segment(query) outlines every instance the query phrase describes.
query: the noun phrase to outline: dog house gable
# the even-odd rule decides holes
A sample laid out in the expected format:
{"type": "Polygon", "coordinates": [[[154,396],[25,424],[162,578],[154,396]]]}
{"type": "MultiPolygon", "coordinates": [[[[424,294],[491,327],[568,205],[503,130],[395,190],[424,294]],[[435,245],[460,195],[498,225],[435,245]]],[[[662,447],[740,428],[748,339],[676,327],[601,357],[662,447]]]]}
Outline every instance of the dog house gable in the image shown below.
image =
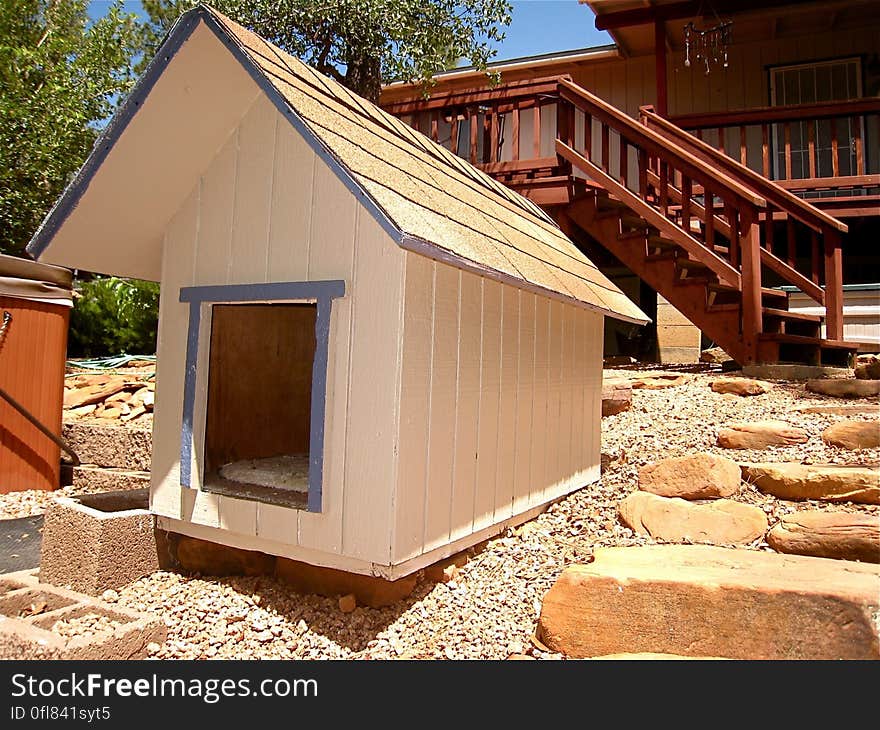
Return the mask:
{"type": "Polygon", "coordinates": [[[643,323],[647,319],[572,243],[543,211],[402,123],[207,7],[201,6],[181,17],[157,55],[29,246],[31,252],[52,263],[162,281],[151,498],[162,528],[208,540],[356,572],[397,577],[588,482],[598,474],[598,405],[602,316],[643,323]],[[519,480],[509,498],[494,468],[516,468],[519,480]],[[568,448],[547,448],[558,437],[568,448]]]}

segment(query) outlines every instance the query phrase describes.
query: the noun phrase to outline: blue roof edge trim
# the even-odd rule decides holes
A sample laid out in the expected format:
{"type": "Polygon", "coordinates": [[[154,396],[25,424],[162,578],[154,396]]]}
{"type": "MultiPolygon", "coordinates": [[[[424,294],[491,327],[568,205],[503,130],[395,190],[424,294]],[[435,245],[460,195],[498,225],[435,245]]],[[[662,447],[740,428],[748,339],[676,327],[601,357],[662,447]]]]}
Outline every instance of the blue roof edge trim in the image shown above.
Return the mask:
{"type": "Polygon", "coordinates": [[[41,255],[77,205],[103,162],[145,100],[167,66],[202,21],[242,65],[252,79],[269,98],[277,109],[306,141],[314,152],[330,167],[346,188],[356,196],[385,231],[399,244],[403,233],[393,222],[387,214],[307,125],[300,115],[293,109],[247,53],[229,34],[207,6],[200,5],[181,15],[166,37],[146,70],[99,137],[86,161],[48,214],[26,247],[26,251],[36,259],[41,255]]]}

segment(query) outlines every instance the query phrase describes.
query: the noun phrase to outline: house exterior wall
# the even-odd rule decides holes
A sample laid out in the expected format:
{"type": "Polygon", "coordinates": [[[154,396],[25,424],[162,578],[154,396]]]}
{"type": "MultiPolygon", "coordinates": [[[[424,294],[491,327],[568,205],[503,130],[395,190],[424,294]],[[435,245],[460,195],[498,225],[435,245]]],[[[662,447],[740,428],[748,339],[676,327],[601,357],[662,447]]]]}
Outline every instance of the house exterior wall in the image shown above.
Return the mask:
{"type": "Polygon", "coordinates": [[[399,465],[395,484],[393,562],[428,563],[471,543],[556,498],[597,480],[600,472],[600,436],[603,318],[599,314],[504,285],[409,252],[406,256],[399,426],[399,465]]]}
{"type": "Polygon", "coordinates": [[[392,487],[395,482],[397,425],[396,395],[399,378],[399,338],[405,254],[265,97],[260,95],[217,153],[166,230],[162,269],[151,505],[166,529],[232,545],[364,573],[389,563],[392,487]],[[330,327],[324,448],[323,512],[315,513],[200,491],[211,306],[203,305],[193,421],[193,489],[180,487],[180,455],[188,306],[179,301],[180,288],[190,286],[324,280],[345,280],[346,296],[333,302],[330,327]]]}

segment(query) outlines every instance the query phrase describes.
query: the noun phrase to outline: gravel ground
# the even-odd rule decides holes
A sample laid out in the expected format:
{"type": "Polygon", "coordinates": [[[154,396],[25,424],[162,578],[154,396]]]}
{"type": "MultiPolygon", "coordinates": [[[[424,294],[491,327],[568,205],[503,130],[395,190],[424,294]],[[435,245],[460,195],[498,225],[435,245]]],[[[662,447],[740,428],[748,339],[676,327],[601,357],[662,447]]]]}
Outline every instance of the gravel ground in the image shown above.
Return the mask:
{"type": "MultiPolygon", "coordinates": [[[[880,449],[851,452],[827,447],[819,436],[825,427],[846,418],[878,421],[880,402],[844,401],[806,393],[802,384],[779,383],[771,393],[749,398],[712,393],[707,382],[718,375],[694,374],[690,383],[663,390],[634,389],[632,410],[603,419],[603,475],[600,481],[556,503],[538,518],[489,542],[448,584],[420,583],[411,597],[383,610],[357,608],[350,614],[341,613],[336,600],[298,594],[269,578],[204,578],[158,572],[118,590],[118,604],[164,616],[169,631],[166,644],[150,648],[155,658],[503,658],[514,653],[526,653],[538,658],[553,658],[531,642],[543,596],[567,563],[588,561],[595,547],[645,544],[651,542],[617,523],[617,502],[636,487],[638,467],[662,458],[703,451],[725,455],[738,461],[794,461],[806,463],[872,464],[880,463],[880,449]],[[730,451],[714,446],[718,429],[731,423],[770,419],[782,420],[806,430],[811,438],[806,444],[762,451],[730,451]],[[813,405],[866,404],[866,413],[855,416],[801,413],[797,408],[813,405]]],[[[772,524],[779,515],[800,509],[839,509],[878,513],[878,506],[786,502],[764,495],[746,484],[736,499],[763,507],[772,524]]],[[[605,376],[636,377],[647,373],[616,371],[605,376]]],[[[770,549],[760,540],[748,547],[755,549],[770,549]]]]}

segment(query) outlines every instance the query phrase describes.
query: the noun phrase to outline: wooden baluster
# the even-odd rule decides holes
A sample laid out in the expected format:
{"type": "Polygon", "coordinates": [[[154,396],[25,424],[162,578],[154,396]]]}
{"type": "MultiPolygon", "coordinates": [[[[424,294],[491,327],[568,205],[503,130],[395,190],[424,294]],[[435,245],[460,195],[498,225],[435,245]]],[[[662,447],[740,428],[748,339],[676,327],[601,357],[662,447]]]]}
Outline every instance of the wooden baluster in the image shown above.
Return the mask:
{"type": "Polygon", "coordinates": [[[747,166],[748,159],[747,150],[747,140],[746,127],[742,124],[739,129],[740,129],[740,162],[743,166],[747,166]]]}
{"type": "Polygon", "coordinates": [[[619,136],[619,173],[618,178],[621,184],[625,187],[627,186],[628,169],[628,142],[623,136],[619,136]]]}
{"type": "Polygon", "coordinates": [[[699,140],[703,141],[703,130],[701,129],[697,129],[696,131],[696,135],[699,140]]]}
{"type": "Polygon", "coordinates": [[[773,253],[774,245],[774,233],[773,210],[772,206],[768,203],[765,212],[765,224],[764,247],[771,253],[773,253]]]}
{"type": "Polygon", "coordinates": [[[469,157],[471,164],[477,165],[478,137],[478,112],[477,108],[472,108],[469,113],[470,121],[470,153],[469,157]]]}
{"type": "Polygon", "coordinates": [[[451,113],[451,127],[450,148],[452,153],[458,155],[458,145],[459,121],[457,111],[453,109],[451,113]]]}
{"type": "Polygon", "coordinates": [[[668,218],[669,192],[669,179],[668,181],[669,171],[668,164],[662,160],[660,163],[659,184],[660,206],[664,216],[668,218]]]}
{"type": "Polygon", "coordinates": [[[434,111],[431,117],[430,132],[431,139],[435,142],[439,142],[439,111],[434,111]]]}
{"type": "Polygon", "coordinates": [[[839,176],[839,148],[837,128],[837,119],[832,118],[830,121],[831,125],[831,143],[832,165],[832,174],[835,178],[839,176]]]}
{"type": "Polygon", "coordinates": [[[784,149],[785,171],[785,179],[788,180],[792,179],[791,139],[791,133],[790,122],[784,122],[784,149]]]}
{"type": "Polygon", "coordinates": [[[725,131],[723,127],[717,127],[718,145],[718,149],[722,154],[726,154],[725,145],[725,131]]]}
{"type": "MultiPolygon", "coordinates": [[[[760,232],[756,212],[751,210],[741,210],[740,215],[739,235],[741,248],[742,317],[743,341],[751,356],[753,362],[757,355],[757,335],[763,331],[762,312],[762,293],[760,239],[760,232]]],[[[731,226],[736,228],[736,223],[732,220],[731,226]]]]}
{"type": "Polygon", "coordinates": [[[585,150],[584,155],[588,160],[592,160],[592,117],[589,113],[585,112],[585,120],[584,124],[585,136],[584,140],[585,144],[584,149],[585,150]]]}
{"type": "Polygon", "coordinates": [[[770,156],[769,133],[769,126],[766,124],[762,124],[762,173],[764,177],[770,179],[770,156]]]}
{"type": "Polygon", "coordinates": [[[819,284],[821,283],[820,274],[822,270],[818,235],[815,231],[811,231],[811,278],[814,283],[819,284]]]}
{"type": "Polygon", "coordinates": [[[725,202],[724,209],[726,218],[730,227],[731,235],[729,241],[729,259],[731,264],[734,268],[738,268],[740,255],[740,234],[738,226],[737,211],[727,202],[725,202]]]}
{"type": "Polygon", "coordinates": [[[835,230],[827,229],[823,232],[825,261],[825,282],[826,338],[833,340],[843,340],[843,301],[842,250],[840,233],[835,230]]]}
{"type": "Polygon", "coordinates": [[[794,220],[791,216],[787,216],[786,221],[787,245],[787,262],[792,268],[796,268],[796,233],[794,220]]]}
{"type": "Polygon", "coordinates": [[[518,102],[514,104],[512,112],[512,128],[511,132],[512,136],[512,148],[511,159],[517,162],[520,158],[520,115],[519,104],[518,102]]]}
{"type": "Polygon", "coordinates": [[[541,119],[540,106],[536,104],[534,107],[533,142],[533,159],[537,159],[541,158],[541,119]]]}
{"type": "Polygon", "coordinates": [[[816,130],[817,120],[811,120],[807,122],[808,130],[808,156],[809,174],[810,178],[816,178],[817,159],[816,158],[816,146],[815,142],[816,136],[816,130]]]}
{"type": "Polygon", "coordinates": [[[499,132],[499,114],[496,107],[491,114],[489,141],[490,146],[489,157],[489,162],[492,163],[498,162],[499,132]]]}
{"type": "Polygon", "coordinates": [[[691,222],[691,208],[692,182],[691,177],[682,176],[681,194],[682,198],[681,205],[681,227],[691,236],[690,220],[691,222]]]}
{"type": "Polygon", "coordinates": [[[608,173],[609,171],[610,160],[609,159],[610,155],[609,151],[610,145],[609,128],[607,124],[602,123],[601,135],[602,139],[601,142],[602,146],[601,151],[602,152],[601,167],[604,172],[608,173]]]}
{"type": "Polygon", "coordinates": [[[704,189],[705,227],[705,243],[708,249],[714,252],[715,233],[714,228],[714,193],[707,188],[704,189]]]}
{"type": "Polygon", "coordinates": [[[864,162],[862,139],[862,122],[861,117],[857,117],[852,120],[854,131],[854,149],[856,161],[856,175],[864,175],[864,162]]]}
{"type": "Polygon", "coordinates": [[[638,183],[638,191],[641,198],[645,200],[648,198],[648,194],[647,171],[649,162],[648,160],[648,156],[645,150],[639,148],[637,154],[639,174],[638,183]]]}

